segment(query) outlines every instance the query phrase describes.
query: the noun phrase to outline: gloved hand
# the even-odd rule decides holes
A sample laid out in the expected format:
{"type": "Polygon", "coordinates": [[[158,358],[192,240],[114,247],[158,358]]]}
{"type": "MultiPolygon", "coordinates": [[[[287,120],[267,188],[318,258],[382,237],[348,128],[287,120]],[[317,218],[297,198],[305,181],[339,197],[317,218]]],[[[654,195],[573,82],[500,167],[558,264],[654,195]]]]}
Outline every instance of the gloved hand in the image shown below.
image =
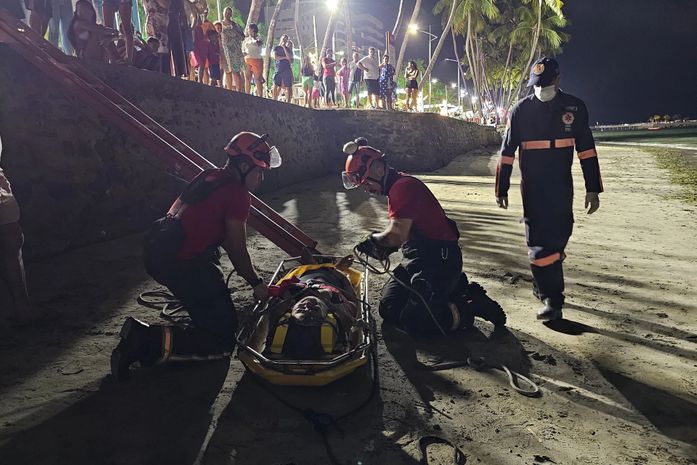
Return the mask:
{"type": "Polygon", "coordinates": [[[268,301],[269,297],[269,292],[268,288],[266,284],[262,282],[253,287],[253,294],[254,298],[261,302],[262,305],[268,301]]]}
{"type": "Polygon", "coordinates": [[[496,197],[496,201],[499,208],[507,209],[508,207],[508,196],[499,196],[501,197],[496,197]]]}
{"type": "Polygon", "coordinates": [[[390,254],[397,251],[398,247],[387,247],[378,244],[374,237],[374,232],[368,235],[356,246],[356,250],[359,252],[367,255],[378,260],[384,260],[389,257],[390,254]]]}
{"type": "Polygon", "coordinates": [[[591,192],[587,192],[585,198],[585,204],[584,208],[589,208],[586,214],[591,214],[598,210],[600,206],[599,193],[591,192]]]}

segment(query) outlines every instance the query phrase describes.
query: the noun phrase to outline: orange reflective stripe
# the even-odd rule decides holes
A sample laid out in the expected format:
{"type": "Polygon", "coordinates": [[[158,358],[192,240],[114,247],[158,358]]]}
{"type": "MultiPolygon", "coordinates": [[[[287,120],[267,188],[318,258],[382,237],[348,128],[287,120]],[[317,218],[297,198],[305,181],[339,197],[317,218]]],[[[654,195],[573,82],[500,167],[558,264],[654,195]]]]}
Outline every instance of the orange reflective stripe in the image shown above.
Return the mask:
{"type": "Polygon", "coordinates": [[[596,152],[595,148],[583,151],[577,153],[579,159],[581,160],[597,156],[597,152],[596,152]]]}
{"type": "Polygon", "coordinates": [[[510,156],[503,156],[502,154],[501,159],[501,164],[506,165],[512,165],[514,162],[514,157],[510,156]]]}
{"type": "Polygon", "coordinates": [[[541,141],[537,140],[539,141],[524,141],[520,144],[524,150],[535,149],[547,149],[551,148],[551,142],[548,140],[541,141]]]}
{"type": "Polygon", "coordinates": [[[162,355],[161,362],[165,362],[171,358],[172,352],[172,327],[163,327],[163,351],[162,355]]]}
{"type": "Polygon", "coordinates": [[[534,260],[532,260],[532,264],[538,266],[542,267],[551,265],[561,259],[561,254],[559,253],[554,253],[552,255],[538,259],[534,260]]]}
{"type": "Polygon", "coordinates": [[[572,138],[566,138],[564,139],[556,139],[555,142],[555,147],[557,148],[572,147],[575,145],[575,140],[572,138]]]}

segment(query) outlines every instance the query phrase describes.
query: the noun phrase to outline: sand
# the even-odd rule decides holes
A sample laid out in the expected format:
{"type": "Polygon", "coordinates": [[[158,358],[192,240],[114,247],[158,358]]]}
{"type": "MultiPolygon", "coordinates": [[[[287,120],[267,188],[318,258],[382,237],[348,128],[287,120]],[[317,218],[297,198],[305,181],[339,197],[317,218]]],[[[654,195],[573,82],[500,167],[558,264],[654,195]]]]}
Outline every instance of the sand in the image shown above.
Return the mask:
{"type": "MultiPolygon", "coordinates": [[[[566,254],[567,304],[564,324],[550,328],[534,320],[537,304],[531,295],[516,173],[509,211],[497,209],[493,196],[494,149],[464,155],[439,171],[422,176],[460,227],[466,272],[500,302],[508,315],[508,331],[495,331],[487,322],[478,322],[476,328],[439,340],[417,341],[388,328],[378,331],[379,392],[367,407],[330,428],[326,437],[340,464],[418,464],[420,437],[431,435],[446,438],[462,450],[468,464],[697,464],[697,287],[696,208],[673,199],[677,189],[648,153],[624,146],[602,146],[599,151],[606,192],[601,195],[601,210],[590,216],[582,210],[582,177],[577,163],[574,169],[577,190],[575,230],[566,254]],[[491,364],[503,363],[535,380],[543,390],[540,398],[524,397],[512,391],[503,373],[465,367],[436,372],[423,370],[418,363],[439,360],[461,360],[470,355],[485,356],[491,364]]],[[[278,400],[338,415],[358,405],[371,391],[370,369],[365,368],[325,388],[264,388],[237,360],[164,366],[137,372],[128,383],[116,383],[109,375],[109,355],[124,317],[130,315],[155,323],[158,313],[136,303],[137,294],[155,287],[140,265],[140,235],[85,248],[29,266],[33,294],[41,315],[34,324],[0,340],[0,464],[331,464],[319,433],[301,416],[278,400]]],[[[358,192],[343,192],[337,175],[268,194],[263,198],[319,241],[321,251],[344,254],[368,231],[385,227],[385,202],[358,192]]],[[[250,239],[253,260],[268,277],[284,254],[264,238],[254,234],[250,239]]],[[[452,448],[436,444],[429,447],[430,463],[452,464],[452,448]]],[[[237,277],[232,280],[238,308],[249,307],[252,294],[237,277]]],[[[383,279],[374,276],[369,299],[375,304],[383,279]]]]}

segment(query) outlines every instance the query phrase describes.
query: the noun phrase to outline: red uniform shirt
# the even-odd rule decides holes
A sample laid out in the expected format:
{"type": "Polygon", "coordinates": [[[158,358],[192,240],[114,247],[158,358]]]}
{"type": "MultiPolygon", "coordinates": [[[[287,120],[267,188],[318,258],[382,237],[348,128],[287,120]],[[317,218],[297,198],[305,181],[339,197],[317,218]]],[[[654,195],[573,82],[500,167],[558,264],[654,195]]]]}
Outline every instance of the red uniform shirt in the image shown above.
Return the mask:
{"type": "MultiPolygon", "coordinates": [[[[183,243],[177,255],[177,259],[184,260],[191,259],[203,253],[208,247],[220,245],[223,241],[225,236],[225,219],[235,219],[246,222],[248,218],[251,204],[251,197],[245,186],[235,181],[230,181],[214,191],[204,200],[188,206],[180,219],[185,238],[183,243]]],[[[220,171],[209,175],[206,181],[214,181],[224,174],[220,171]]]]}
{"type": "Polygon", "coordinates": [[[390,219],[400,218],[413,220],[410,236],[423,236],[429,239],[449,241],[456,241],[458,236],[453,226],[450,222],[439,202],[425,184],[414,177],[400,173],[400,177],[391,187],[388,194],[388,215],[390,219]]]}

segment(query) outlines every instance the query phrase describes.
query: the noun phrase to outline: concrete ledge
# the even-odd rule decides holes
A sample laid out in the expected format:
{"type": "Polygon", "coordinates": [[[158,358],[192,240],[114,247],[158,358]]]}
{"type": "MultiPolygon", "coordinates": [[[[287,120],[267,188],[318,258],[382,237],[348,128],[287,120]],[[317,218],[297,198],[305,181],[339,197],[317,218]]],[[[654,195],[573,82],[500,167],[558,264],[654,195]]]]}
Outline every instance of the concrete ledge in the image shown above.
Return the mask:
{"type": "MultiPolygon", "coordinates": [[[[79,100],[30,65],[5,45],[0,44],[0,131],[3,139],[3,165],[22,208],[22,223],[27,238],[26,252],[31,258],[59,253],[68,249],[142,230],[167,207],[180,190],[180,183],[166,173],[159,161],[79,100]]],[[[341,147],[346,140],[361,136],[388,153],[392,164],[403,171],[429,171],[443,166],[456,156],[474,148],[499,143],[500,137],[493,129],[437,115],[357,111],[318,111],[200,85],[150,72],[92,62],[86,64],[93,72],[214,163],[221,163],[225,156],[222,148],[232,135],[241,130],[269,133],[284,157],[283,166],[269,174],[264,186],[266,191],[336,172],[342,164],[341,147]]]]}

